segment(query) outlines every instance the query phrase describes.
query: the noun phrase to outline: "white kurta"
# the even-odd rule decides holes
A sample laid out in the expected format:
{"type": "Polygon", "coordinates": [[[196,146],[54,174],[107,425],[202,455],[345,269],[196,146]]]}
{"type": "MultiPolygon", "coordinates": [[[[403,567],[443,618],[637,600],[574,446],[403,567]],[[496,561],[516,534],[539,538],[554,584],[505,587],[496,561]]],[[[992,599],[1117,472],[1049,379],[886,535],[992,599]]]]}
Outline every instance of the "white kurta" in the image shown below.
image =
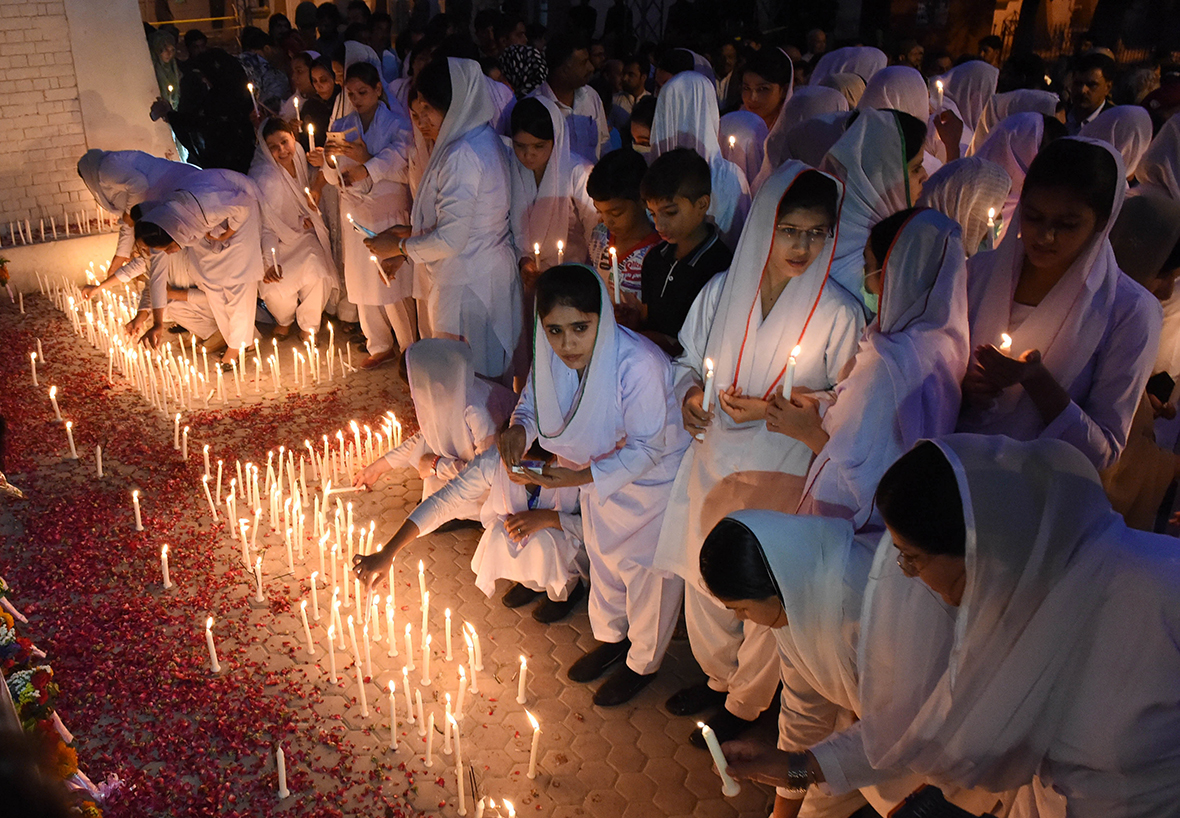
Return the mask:
{"type": "Polygon", "coordinates": [[[603,149],[610,138],[606,115],[599,95],[588,86],[581,87],[575,93],[572,108],[559,101],[547,82],[543,82],[532,95],[540,97],[546,97],[554,101],[566,117],[570,136],[571,149],[588,162],[595,163],[601,157],[603,149]]]}

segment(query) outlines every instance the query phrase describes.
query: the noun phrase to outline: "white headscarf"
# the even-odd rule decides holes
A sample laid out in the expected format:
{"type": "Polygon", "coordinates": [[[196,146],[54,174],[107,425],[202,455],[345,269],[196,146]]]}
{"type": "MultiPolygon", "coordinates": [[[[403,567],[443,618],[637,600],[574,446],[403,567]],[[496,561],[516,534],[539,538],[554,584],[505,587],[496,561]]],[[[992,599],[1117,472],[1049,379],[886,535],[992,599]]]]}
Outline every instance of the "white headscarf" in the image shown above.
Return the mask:
{"type": "MultiPolygon", "coordinates": [[[[296,138],[294,162],[296,174],[293,178],[275,159],[266,143],[263,133],[269,118],[262,121],[257,132],[257,143],[249,174],[262,189],[274,185],[287,192],[298,205],[298,210],[303,217],[311,220],[315,232],[328,261],[333,257],[328,229],[318,208],[312,207],[304,190],[310,185],[306,151],[296,138]]],[[[285,244],[293,243],[303,235],[302,224],[296,229],[280,219],[266,219],[267,225],[285,244]]],[[[259,200],[264,214],[266,213],[265,201],[259,200]]]]}
{"type": "Polygon", "coordinates": [[[825,53],[816,65],[811,77],[810,85],[820,84],[829,76],[840,73],[852,73],[858,75],[867,83],[874,74],[887,66],[888,58],[881,50],[871,47],[849,46],[825,53]]]}
{"type": "Polygon", "coordinates": [[[1175,114],[1161,128],[1140,160],[1136,173],[1141,190],[1156,192],[1180,202],[1180,114],[1175,114]]]}
{"type": "Polygon", "coordinates": [[[812,513],[850,519],[859,528],[869,520],[878,481],[891,464],[920,440],[953,432],[960,409],[961,384],[970,355],[965,260],[958,225],[941,213],[926,208],[911,216],[897,235],[883,263],[880,312],[863,337],[850,373],[836,388],[837,400],[824,416],[823,426],[831,437],[809,471],[806,505],[812,513]]]}
{"type": "Polygon", "coordinates": [[[1019,89],[1013,91],[995,94],[988,103],[974,130],[974,134],[967,155],[973,155],[987,138],[998,122],[1014,114],[1026,112],[1034,112],[1049,116],[1054,116],[1060,101],[1058,96],[1052,92],[1029,89],[1019,89]]]}
{"type": "MultiPolygon", "coordinates": [[[[205,169],[188,177],[182,186],[161,202],[154,203],[150,211],[143,213],[143,220],[158,225],[182,247],[193,247],[204,241],[206,234],[219,228],[224,218],[218,219],[217,215],[225,212],[226,208],[245,204],[257,212],[262,195],[256,184],[246,175],[227,169],[205,169]]],[[[261,261],[261,245],[257,249],[261,261]]]]}
{"type": "Polygon", "coordinates": [[[1112,510],[1093,467],[1077,449],[1059,440],[1019,442],[1000,436],[951,435],[935,442],[955,473],[966,529],[965,588],[959,609],[946,608],[917,580],[903,577],[888,537],[879,546],[864,606],[860,647],[862,733],[868,758],[873,767],[905,766],[933,780],[1000,791],[1023,786],[1037,773],[1067,796],[1070,816],[1137,816],[1173,814],[1179,790],[1176,730],[1180,660],[1176,645],[1178,564],[1174,540],[1130,530],[1112,510]]]}
{"type": "MultiPolygon", "coordinates": [[[[493,107],[482,70],[477,62],[465,59],[447,58],[452,88],[452,100],[443,121],[417,188],[418,192],[440,189],[438,184],[426,184],[427,180],[439,174],[449,147],[473,130],[487,126],[493,114],[493,107]]],[[[437,223],[437,200],[415,194],[412,208],[411,223],[415,234],[433,229],[437,223]]]]}
{"type": "MultiPolygon", "coordinates": [[[[838,218],[835,237],[829,238],[811,266],[802,274],[790,280],[765,321],[761,317],[761,282],[773,241],[779,203],[799,175],[812,169],[796,161],[788,161],[766,181],[755,198],[724,283],[715,317],[705,347],[705,354],[714,361],[717,390],[739,385],[747,396],[768,397],[776,391],[784,375],[791,350],[797,345],[803,347],[803,355],[822,352],[806,342],[806,329],[827,281],[833,252],[841,227],[838,218]],[[773,326],[778,336],[774,343],[760,335],[758,344],[752,341],[761,324],[763,332],[773,326]]],[[[844,186],[833,178],[842,200],[844,186]]]]}
{"type": "MultiPolygon", "coordinates": [[[[980,254],[973,258],[969,283],[969,303],[973,344],[996,343],[1004,332],[1011,336],[1013,350],[1039,349],[1044,364],[1060,384],[1072,384],[1092,356],[1106,329],[1105,320],[1093,320],[1094,315],[1107,316],[1114,301],[1120,271],[1108,238],[1122,206],[1127,186],[1120,153],[1107,143],[1082,137],[1069,137],[1105,149],[1117,165],[1118,177],[1110,216],[1103,228],[1096,233],[1067,271],[1018,328],[1011,328],[1012,306],[1024,259],[1024,249],[1019,229],[1008,230],[995,253],[980,254]]],[[[1031,402],[1023,388],[1018,385],[1005,390],[998,398],[995,413],[1008,415],[1020,401],[1031,402]]],[[[1018,206],[1014,219],[1019,222],[1021,210],[1018,206]]]]}
{"type": "Polygon", "coordinates": [[[982,117],[985,109],[995,93],[1000,70],[981,60],[971,60],[955,67],[942,76],[945,87],[945,92],[956,104],[962,116],[965,127],[973,130],[982,117]]]}
{"type": "Polygon", "coordinates": [[[465,412],[473,397],[475,374],[471,349],[464,341],[436,338],[422,340],[408,347],[406,353],[407,377],[421,432],[429,451],[468,462],[475,457],[476,452],[464,421],[465,412]]]}
{"type": "Polygon", "coordinates": [[[752,112],[738,109],[722,116],[720,120],[720,142],[722,155],[737,166],[745,173],[747,180],[752,182],[757,176],[763,164],[768,131],[765,121],[758,115],[752,112]],[[731,136],[735,139],[731,148],[729,140],[731,136]]]}
{"type": "Polygon", "coordinates": [[[925,122],[930,116],[930,105],[929,94],[926,83],[920,72],[910,66],[894,65],[881,69],[867,83],[864,92],[857,105],[858,109],[900,110],[925,122]]]}
{"type": "Polygon", "coordinates": [[[869,109],[860,112],[856,120],[839,139],[824,158],[821,168],[844,181],[846,193],[832,273],[833,278],[850,293],[859,299],[863,282],[863,251],[872,226],[883,219],[912,205],[909,195],[907,162],[903,145],[901,126],[893,112],[869,109]]]}
{"type": "Polygon", "coordinates": [[[1125,170],[1128,177],[1134,176],[1140,160],[1152,141],[1153,131],[1151,116],[1145,108],[1137,105],[1119,105],[1105,108],[1092,120],[1082,126],[1080,135],[1094,139],[1105,141],[1113,146],[1122,154],[1125,170]]]}
{"type": "Polygon", "coordinates": [[[1026,112],[1011,115],[1000,122],[988,138],[976,151],[975,156],[997,164],[1006,171],[1011,181],[1011,188],[1001,210],[1003,220],[1001,236],[1006,235],[1009,227],[1013,224],[1016,210],[1027,171],[1040,148],[1044,131],[1044,118],[1040,113],[1026,112]]]}
{"type": "Polygon", "coordinates": [[[958,223],[962,229],[964,250],[969,258],[978,251],[986,235],[989,209],[999,216],[1011,188],[1011,181],[1005,170],[995,163],[977,156],[952,161],[935,172],[923,185],[917,205],[936,209],[958,223]]]}
{"type": "Polygon", "coordinates": [[[845,133],[852,112],[837,112],[817,116],[802,122],[790,129],[786,135],[786,148],[784,152],[787,158],[799,160],[812,167],[819,167],[827,153],[845,133]]]}
{"type": "Polygon", "coordinates": [[[855,73],[836,73],[828,76],[818,82],[814,81],[814,76],[809,87],[827,87],[837,91],[845,98],[850,109],[857,105],[866,88],[866,80],[855,73]]]}
{"type": "Polygon", "coordinates": [[[533,172],[525,167],[513,156],[508,162],[512,187],[512,221],[515,234],[522,243],[518,250],[522,253],[531,253],[535,244],[541,245],[542,270],[557,264],[556,242],[561,240],[567,248],[570,244],[569,231],[571,199],[572,192],[570,188],[579,159],[571,154],[565,117],[551,99],[539,96],[534,98],[544,105],[550,116],[554,135],[554,146],[539,186],[533,172]]]}
{"type": "Polygon", "coordinates": [[[368,63],[378,70],[378,78],[382,78],[382,63],[376,52],[370,46],[348,39],[345,43],[345,57],[344,66],[346,71],[351,65],[361,62],[368,63]]]}
{"type": "Polygon", "coordinates": [[[788,146],[788,135],[795,126],[824,114],[849,111],[848,102],[840,92],[828,87],[809,85],[799,89],[784,104],[766,139],[766,151],[761,176],[766,177],[790,158],[802,158],[790,156],[788,146]]]}

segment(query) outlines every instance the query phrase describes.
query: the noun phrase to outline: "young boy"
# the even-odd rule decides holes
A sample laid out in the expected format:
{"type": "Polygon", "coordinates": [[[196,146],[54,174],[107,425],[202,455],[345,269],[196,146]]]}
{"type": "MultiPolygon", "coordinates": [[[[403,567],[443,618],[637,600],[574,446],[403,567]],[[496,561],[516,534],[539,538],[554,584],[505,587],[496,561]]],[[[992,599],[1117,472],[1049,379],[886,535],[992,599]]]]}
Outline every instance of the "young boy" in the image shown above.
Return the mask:
{"type": "Polygon", "coordinates": [[[592,232],[589,249],[591,263],[604,280],[609,292],[614,293],[611,247],[616,250],[620,291],[638,298],[641,291],[641,274],[644,257],[660,240],[647,216],[645,206],[640,194],[640,186],[648,167],[640,155],[628,148],[608,152],[595,166],[588,177],[586,189],[602,221],[592,232]]]}
{"type": "Polygon", "coordinates": [[[681,352],[677,337],[691,306],[704,285],[717,273],[728,269],[733,253],[720,237],[718,229],[707,217],[711,199],[711,179],[709,164],[695,150],[680,148],[667,151],[655,160],[643,178],[641,194],[647,208],[654,216],[656,229],[662,241],[645,255],[642,267],[642,303],[638,305],[638,327],[652,340],[674,357],[681,352]]]}

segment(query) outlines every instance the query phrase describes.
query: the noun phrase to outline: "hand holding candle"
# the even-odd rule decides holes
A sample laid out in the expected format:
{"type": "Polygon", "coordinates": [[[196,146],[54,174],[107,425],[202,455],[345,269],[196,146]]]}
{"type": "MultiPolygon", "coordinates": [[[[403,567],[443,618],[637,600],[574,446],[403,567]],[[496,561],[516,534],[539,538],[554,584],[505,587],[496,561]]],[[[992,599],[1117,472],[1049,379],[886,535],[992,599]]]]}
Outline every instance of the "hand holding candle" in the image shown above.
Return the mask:
{"type": "Polygon", "coordinates": [[[728,774],[726,761],[715,733],[710,726],[702,722],[698,722],[698,727],[701,731],[723,783],[722,793],[728,797],[734,797],[740,793],[741,789],[740,785],[728,774]]]}

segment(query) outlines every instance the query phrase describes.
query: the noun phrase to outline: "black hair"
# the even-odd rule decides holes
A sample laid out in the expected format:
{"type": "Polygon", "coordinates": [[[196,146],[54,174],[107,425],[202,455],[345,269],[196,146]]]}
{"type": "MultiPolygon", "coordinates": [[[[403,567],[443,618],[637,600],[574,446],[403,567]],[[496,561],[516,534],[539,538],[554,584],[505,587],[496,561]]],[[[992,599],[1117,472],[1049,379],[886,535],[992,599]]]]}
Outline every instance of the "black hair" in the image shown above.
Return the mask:
{"type": "Polygon", "coordinates": [[[882,266],[890,249],[897,236],[910,217],[922,208],[910,208],[890,215],[873,226],[870,231],[868,243],[873,255],[882,266]]]}
{"type": "Polygon", "coordinates": [[[525,22],[521,17],[504,14],[500,14],[496,19],[494,25],[494,35],[497,40],[510,36],[517,26],[525,22]]]}
{"type": "Polygon", "coordinates": [[[285,132],[290,134],[294,137],[298,138],[298,133],[292,124],[276,116],[268,118],[262,129],[261,135],[264,140],[268,137],[279,132],[285,132]]]}
{"type": "Polygon", "coordinates": [[[1111,213],[1118,180],[1117,163],[1108,150],[1093,144],[1073,139],[1058,139],[1040,150],[1030,165],[1022,189],[1022,198],[1030,189],[1047,188],[1067,190],[1095,213],[1099,225],[1105,224],[1111,213]]]}
{"type": "Polygon", "coordinates": [[[207,35],[199,29],[190,29],[184,33],[184,41],[186,48],[191,46],[195,43],[208,40],[207,35]]]}
{"type": "Polygon", "coordinates": [[[434,59],[446,57],[468,59],[479,62],[480,57],[479,50],[475,43],[463,34],[453,34],[443,38],[439,43],[433,55],[434,59]]]}
{"type": "Polygon", "coordinates": [[[954,471],[940,448],[930,441],[923,441],[893,463],[881,478],[875,496],[875,502],[885,522],[908,542],[929,555],[965,556],[966,532],[962,501],[954,471]]]}
{"type": "Polygon", "coordinates": [[[825,213],[833,227],[837,220],[839,190],[837,185],[833,180],[816,170],[808,169],[799,174],[785,192],[778,205],[776,212],[776,222],[793,210],[818,210],[825,213]]]}
{"type": "Polygon", "coordinates": [[[491,27],[493,30],[493,37],[496,24],[501,19],[501,14],[497,9],[489,8],[485,8],[480,10],[475,14],[473,22],[473,30],[478,31],[491,27]]]}
{"type": "Polygon", "coordinates": [[[449,65],[445,58],[435,58],[414,78],[414,92],[432,107],[443,113],[448,111],[452,102],[453,94],[449,65]]]}
{"type": "Polygon", "coordinates": [[[635,103],[632,110],[629,122],[637,122],[646,126],[650,129],[654,121],[654,116],[657,105],[656,96],[648,94],[635,103]]]}
{"type": "Polygon", "coordinates": [[[331,62],[338,63],[342,66],[345,65],[347,57],[347,51],[343,38],[340,42],[336,43],[330,55],[329,54],[331,62]]]}
{"type": "Polygon", "coordinates": [[[253,26],[247,26],[242,29],[240,36],[241,47],[243,51],[254,51],[262,49],[271,43],[269,35],[260,28],[253,26]]]}
{"type": "Polygon", "coordinates": [[[601,315],[602,303],[600,279],[591,269],[579,264],[563,264],[549,268],[537,278],[535,286],[536,307],[537,315],[542,318],[550,313],[557,306],[567,306],[587,314],[601,315]]]}
{"type": "Polygon", "coordinates": [[[923,149],[927,131],[927,126],[925,122],[907,113],[893,110],[893,113],[900,128],[903,144],[905,159],[907,163],[913,160],[923,149]]]}
{"type": "Polygon", "coordinates": [[[279,13],[269,15],[267,32],[273,36],[273,32],[277,24],[281,23],[285,23],[289,30],[293,27],[290,20],[285,14],[279,13]]]}
{"type": "Polygon", "coordinates": [[[1042,114],[1043,120],[1043,133],[1041,141],[1038,147],[1038,152],[1052,142],[1070,135],[1066,126],[1055,116],[1042,114]]]}
{"type": "Polygon", "coordinates": [[[639,66],[641,76],[646,78],[650,71],[650,62],[644,54],[640,53],[634,53],[622,60],[624,69],[628,66],[634,64],[639,66]]]}
{"type": "Polygon", "coordinates": [[[536,98],[526,97],[518,102],[513,108],[510,121],[510,132],[512,136],[522,132],[526,133],[538,139],[553,141],[555,137],[552,119],[548,108],[536,98]]]}
{"type": "Polygon", "coordinates": [[[998,51],[1002,49],[1003,45],[1002,39],[996,35],[987,35],[979,40],[978,45],[980,52],[989,47],[998,51]]]}
{"type": "Polygon", "coordinates": [[[311,65],[311,71],[318,67],[326,72],[332,79],[335,84],[335,73],[331,57],[321,56],[313,61],[311,65]]]}
{"type": "Polygon", "coordinates": [[[360,80],[371,87],[375,87],[379,90],[383,89],[379,72],[376,67],[367,62],[357,62],[347,68],[345,74],[345,81],[356,79],[360,80]]]}
{"type": "Polygon", "coordinates": [[[140,219],[135,221],[134,233],[135,239],[152,248],[165,248],[174,242],[173,237],[157,224],[140,219]]]}
{"type": "Polygon", "coordinates": [[[588,195],[595,201],[604,201],[614,199],[641,200],[640,187],[648,166],[641,154],[627,148],[612,151],[604,155],[595,165],[588,178],[586,187],[588,195]]]}
{"type": "Polygon", "coordinates": [[[393,23],[393,19],[391,15],[385,12],[376,12],[371,15],[370,20],[370,24],[375,27],[381,24],[388,24],[392,29],[393,23]]]}
{"type": "Polygon", "coordinates": [[[315,58],[306,52],[299,52],[292,57],[291,60],[292,64],[298,62],[304,65],[309,72],[315,63],[315,58]]]}
{"type": "Polygon", "coordinates": [[[341,38],[342,41],[353,41],[368,45],[368,41],[372,30],[371,25],[367,22],[356,22],[348,25],[345,30],[341,38]]]}
{"type": "Polygon", "coordinates": [[[567,32],[553,36],[547,40],[544,57],[551,76],[578,50],[588,50],[589,46],[586,38],[575,33],[567,32]]]}
{"type": "Polygon", "coordinates": [[[659,60],[658,68],[673,75],[694,69],[694,58],[691,51],[681,48],[673,48],[666,51],[659,60]]]}
{"type": "Polygon", "coordinates": [[[367,21],[371,20],[372,13],[367,3],[362,0],[350,0],[347,6],[347,12],[357,11],[361,12],[365,20],[367,21]]]}
{"type": "Polygon", "coordinates": [[[316,15],[317,25],[322,20],[325,22],[333,22],[338,24],[342,18],[339,8],[333,2],[324,2],[316,6],[316,15]]]}
{"type": "Polygon", "coordinates": [[[772,83],[786,87],[790,85],[793,75],[793,67],[790,58],[777,48],[764,48],[757,51],[749,62],[744,67],[744,72],[755,74],[772,83]]]}
{"type": "Polygon", "coordinates": [[[1100,70],[1107,82],[1114,82],[1116,74],[1116,62],[1104,53],[1093,52],[1081,55],[1074,61],[1073,69],[1076,73],[1083,74],[1095,69],[1100,70]]]}
{"type": "Polygon", "coordinates": [[[1175,272],[1180,266],[1180,241],[1178,241],[1163,264],[1156,277],[1163,278],[1175,272]]]}
{"type": "Polygon", "coordinates": [[[692,148],[678,148],[662,153],[648,168],[641,182],[640,193],[644,201],[670,201],[678,195],[696,203],[702,196],[711,195],[711,175],[708,162],[692,148]]]}
{"type": "Polygon", "coordinates": [[[705,538],[700,551],[699,562],[700,573],[710,594],[723,601],[782,599],[774,579],[770,572],[762,545],[754,534],[745,524],[730,518],[719,521],[705,538]]]}

